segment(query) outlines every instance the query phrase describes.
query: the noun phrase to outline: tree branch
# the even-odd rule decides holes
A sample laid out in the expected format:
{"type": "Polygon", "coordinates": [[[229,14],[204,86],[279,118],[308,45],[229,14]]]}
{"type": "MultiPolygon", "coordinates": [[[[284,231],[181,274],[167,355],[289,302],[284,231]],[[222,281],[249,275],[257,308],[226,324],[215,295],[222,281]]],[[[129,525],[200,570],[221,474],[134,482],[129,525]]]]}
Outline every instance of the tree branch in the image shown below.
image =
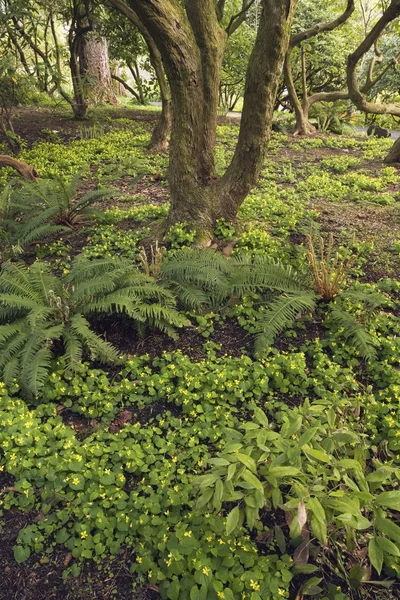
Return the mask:
{"type": "Polygon", "coordinates": [[[237,14],[232,16],[228,25],[225,30],[228,36],[232,35],[245,20],[246,18],[246,14],[250,7],[254,4],[255,0],[242,0],[242,10],[237,14]]]}
{"type": "Polygon", "coordinates": [[[355,4],[354,0],[347,0],[347,5],[345,11],[336,19],[330,22],[317,24],[307,30],[298,33],[291,36],[290,43],[290,47],[292,48],[299,45],[302,42],[309,39],[322,32],[332,31],[341,25],[349,19],[355,9],[355,4]]]}
{"type": "Polygon", "coordinates": [[[349,55],[347,65],[347,81],[350,99],[352,100],[358,109],[368,113],[377,114],[391,114],[395,116],[400,116],[400,106],[392,103],[385,104],[370,102],[366,99],[364,91],[359,86],[356,68],[358,63],[362,57],[376,42],[388,24],[400,16],[400,0],[392,0],[389,6],[382,16],[353,53],[349,55]]]}
{"type": "Polygon", "coordinates": [[[0,166],[9,166],[18,171],[21,176],[25,179],[33,182],[38,180],[40,176],[36,169],[24,162],[7,155],[0,155],[0,166]]]}
{"type": "Polygon", "coordinates": [[[126,82],[120,77],[114,74],[111,74],[112,79],[116,80],[118,82],[128,91],[140,102],[140,100],[139,96],[135,90],[126,82]]]}

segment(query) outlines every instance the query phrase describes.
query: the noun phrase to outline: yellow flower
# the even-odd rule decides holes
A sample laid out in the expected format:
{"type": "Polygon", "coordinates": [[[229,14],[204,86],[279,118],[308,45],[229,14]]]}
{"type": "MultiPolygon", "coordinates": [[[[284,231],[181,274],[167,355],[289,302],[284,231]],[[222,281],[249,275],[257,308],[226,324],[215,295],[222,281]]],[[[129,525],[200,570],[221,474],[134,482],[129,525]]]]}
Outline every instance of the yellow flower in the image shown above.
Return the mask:
{"type": "Polygon", "coordinates": [[[87,531],[82,531],[81,534],[80,533],[82,539],[83,539],[87,538],[88,534],[87,531]]]}
{"type": "Polygon", "coordinates": [[[190,531],[185,531],[184,533],[184,537],[191,537],[192,535],[192,531],[188,530],[190,531]]]}
{"type": "Polygon", "coordinates": [[[278,588],[278,594],[281,596],[285,596],[285,590],[281,588],[278,588]]]}
{"type": "Polygon", "coordinates": [[[202,572],[204,575],[208,576],[210,572],[210,569],[207,567],[203,567],[202,572]]]}
{"type": "Polygon", "coordinates": [[[221,591],[217,592],[218,599],[219,598],[224,599],[225,597],[225,595],[223,591],[221,591]]]}
{"type": "Polygon", "coordinates": [[[136,563],[140,563],[138,564],[142,563],[143,559],[142,557],[137,557],[136,561],[138,562],[136,563]]]}
{"type": "Polygon", "coordinates": [[[258,583],[251,579],[250,582],[250,586],[253,590],[258,591],[260,590],[260,585],[258,583]]]}

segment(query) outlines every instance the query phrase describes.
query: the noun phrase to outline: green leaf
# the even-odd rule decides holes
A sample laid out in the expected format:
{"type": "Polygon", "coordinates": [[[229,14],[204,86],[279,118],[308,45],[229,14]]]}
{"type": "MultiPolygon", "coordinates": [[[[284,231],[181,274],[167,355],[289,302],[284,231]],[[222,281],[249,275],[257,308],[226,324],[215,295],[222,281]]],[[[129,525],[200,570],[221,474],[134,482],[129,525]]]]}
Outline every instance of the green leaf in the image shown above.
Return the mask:
{"type": "Polygon", "coordinates": [[[223,482],[219,479],[218,479],[215,486],[215,491],[213,499],[213,504],[214,508],[218,513],[220,510],[222,505],[222,501],[224,488],[223,482]]]}
{"type": "Polygon", "coordinates": [[[237,463],[232,463],[228,468],[227,472],[226,481],[230,481],[233,477],[236,471],[237,467],[237,463]]]}
{"type": "Polygon", "coordinates": [[[252,474],[249,470],[245,469],[242,475],[242,477],[245,481],[249,483],[256,489],[260,491],[260,493],[264,494],[264,489],[262,484],[260,480],[252,474]]]}
{"type": "Polygon", "coordinates": [[[378,573],[380,575],[382,569],[383,563],[383,552],[382,548],[378,544],[376,538],[372,538],[369,543],[368,548],[368,555],[371,563],[378,573]]]}
{"type": "Polygon", "coordinates": [[[255,462],[253,458],[252,458],[246,454],[241,453],[237,453],[239,454],[236,454],[237,459],[243,464],[251,471],[255,474],[257,474],[257,467],[255,462]]]}
{"type": "Polygon", "coordinates": [[[258,407],[254,409],[254,416],[260,425],[267,427],[269,426],[269,422],[267,417],[264,412],[261,408],[258,407]]]}
{"type": "Polygon", "coordinates": [[[304,445],[302,449],[303,451],[306,455],[316,459],[317,460],[324,463],[331,463],[332,461],[332,456],[329,455],[322,451],[312,448],[307,445],[304,445]]]}
{"type": "Polygon", "coordinates": [[[22,563],[27,560],[30,556],[31,553],[30,548],[18,545],[13,547],[13,551],[14,557],[17,563],[22,563]]]}
{"type": "Polygon", "coordinates": [[[376,504],[390,508],[396,510],[400,510],[400,491],[387,491],[389,492],[384,492],[378,495],[375,500],[376,504]]]}
{"type": "Polygon", "coordinates": [[[375,526],[379,531],[387,536],[394,541],[400,543],[400,527],[388,519],[380,517],[377,517],[374,521],[375,526]]]}
{"type": "Polygon", "coordinates": [[[209,487],[215,483],[219,477],[215,474],[211,473],[209,474],[203,475],[195,478],[194,481],[194,485],[197,487],[202,488],[209,487]]]}
{"type": "Polygon", "coordinates": [[[197,508],[199,509],[203,507],[208,504],[208,503],[211,499],[214,493],[214,489],[211,487],[209,487],[201,494],[197,500],[196,505],[197,508]]]}
{"type": "Polygon", "coordinates": [[[238,525],[240,516],[240,510],[238,506],[235,506],[230,512],[227,517],[226,522],[226,534],[229,535],[235,530],[238,525]]]}
{"type": "Polygon", "coordinates": [[[315,436],[318,431],[319,427],[312,427],[304,432],[301,436],[298,442],[299,447],[302,447],[310,442],[315,436]]]}
{"type": "Polygon", "coordinates": [[[320,522],[321,523],[326,525],[326,516],[325,511],[323,507],[318,499],[314,497],[311,497],[307,502],[307,508],[311,510],[316,520],[320,522]]]}
{"type": "Polygon", "coordinates": [[[273,467],[268,470],[267,475],[268,476],[273,476],[279,478],[281,478],[289,476],[295,476],[299,474],[301,470],[295,467],[287,466],[276,466],[278,467],[273,467]]]}
{"type": "Polygon", "coordinates": [[[378,544],[382,549],[386,553],[397,557],[400,556],[400,551],[398,547],[390,540],[387,538],[379,536],[376,536],[376,540],[378,544]]]}

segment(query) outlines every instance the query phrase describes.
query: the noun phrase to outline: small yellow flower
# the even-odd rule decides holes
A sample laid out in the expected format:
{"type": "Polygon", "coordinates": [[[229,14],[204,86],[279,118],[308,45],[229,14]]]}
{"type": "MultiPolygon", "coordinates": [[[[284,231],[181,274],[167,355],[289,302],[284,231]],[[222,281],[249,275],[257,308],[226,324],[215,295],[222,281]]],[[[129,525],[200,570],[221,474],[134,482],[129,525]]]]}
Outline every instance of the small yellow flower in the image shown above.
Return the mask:
{"type": "Polygon", "coordinates": [[[258,591],[260,590],[260,585],[258,583],[251,579],[250,582],[250,586],[253,590],[258,591]]]}
{"type": "Polygon", "coordinates": [[[210,572],[210,569],[207,567],[203,567],[202,572],[204,575],[208,576],[210,572]]]}
{"type": "Polygon", "coordinates": [[[83,539],[87,538],[88,534],[87,531],[82,531],[80,535],[82,539],[83,539]]]}
{"type": "Polygon", "coordinates": [[[221,591],[217,592],[217,594],[218,598],[223,599],[225,598],[225,595],[223,591],[221,591]]]}
{"type": "Polygon", "coordinates": [[[140,564],[141,562],[142,564],[143,559],[142,557],[137,557],[136,562],[140,564]]]}
{"type": "Polygon", "coordinates": [[[185,531],[184,533],[184,537],[191,537],[192,535],[192,531],[188,530],[190,531],[185,531]]]}

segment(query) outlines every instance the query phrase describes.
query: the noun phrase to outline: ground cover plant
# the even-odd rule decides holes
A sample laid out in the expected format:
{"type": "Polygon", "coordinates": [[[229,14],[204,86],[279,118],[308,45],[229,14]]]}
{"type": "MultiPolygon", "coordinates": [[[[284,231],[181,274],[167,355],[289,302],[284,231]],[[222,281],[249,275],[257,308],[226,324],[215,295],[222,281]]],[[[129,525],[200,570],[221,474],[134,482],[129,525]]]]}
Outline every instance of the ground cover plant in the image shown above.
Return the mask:
{"type": "MultiPolygon", "coordinates": [[[[123,598],[220,599],[362,600],[399,598],[400,552],[400,327],[398,318],[400,306],[400,173],[382,163],[390,140],[326,135],[301,140],[274,133],[258,184],[241,206],[236,223],[218,220],[210,249],[192,248],[197,233],[184,221],[167,230],[165,219],[168,210],[167,159],[147,151],[151,123],[122,118],[93,134],[79,135],[66,146],[58,140],[33,143],[20,156],[39,170],[46,193],[81,173],[76,192],[66,195],[92,211],[56,230],[52,206],[44,214],[36,198],[29,209],[40,218],[38,235],[24,236],[27,205],[15,202],[14,229],[7,229],[0,279],[1,354],[0,435],[0,560],[7,597],[123,598]]],[[[218,129],[217,163],[222,171],[231,156],[238,127],[224,123],[218,129]]],[[[1,171],[5,211],[10,192],[20,193],[12,173],[1,171]]]]}

